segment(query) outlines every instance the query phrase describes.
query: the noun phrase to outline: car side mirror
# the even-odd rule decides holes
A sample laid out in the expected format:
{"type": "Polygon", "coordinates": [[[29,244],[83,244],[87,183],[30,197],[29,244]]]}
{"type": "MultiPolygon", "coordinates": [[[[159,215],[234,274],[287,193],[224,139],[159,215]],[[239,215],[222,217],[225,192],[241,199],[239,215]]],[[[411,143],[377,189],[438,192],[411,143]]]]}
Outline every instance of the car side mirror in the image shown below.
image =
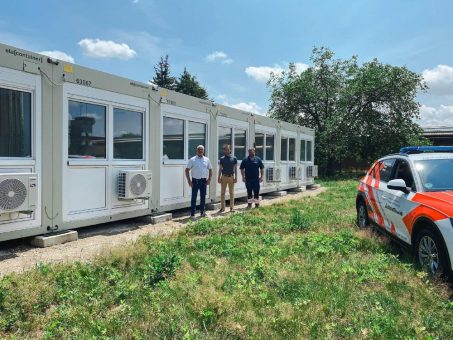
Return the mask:
{"type": "Polygon", "coordinates": [[[406,194],[407,194],[411,191],[407,188],[405,181],[402,179],[395,179],[388,182],[387,187],[388,189],[401,191],[405,193],[406,194]]]}

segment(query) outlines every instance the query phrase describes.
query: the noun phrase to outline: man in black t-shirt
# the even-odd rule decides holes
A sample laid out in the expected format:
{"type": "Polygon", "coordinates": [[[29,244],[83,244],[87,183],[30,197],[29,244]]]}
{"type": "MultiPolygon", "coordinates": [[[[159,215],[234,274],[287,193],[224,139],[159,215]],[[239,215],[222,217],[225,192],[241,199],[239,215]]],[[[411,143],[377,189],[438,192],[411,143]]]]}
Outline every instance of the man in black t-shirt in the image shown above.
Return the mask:
{"type": "Polygon", "coordinates": [[[224,145],[224,156],[221,157],[219,161],[218,182],[221,186],[221,208],[218,213],[221,213],[225,211],[225,197],[226,187],[228,186],[229,190],[230,206],[230,211],[234,211],[234,185],[237,181],[237,158],[231,155],[231,149],[230,145],[224,145]]]}
{"type": "Polygon", "coordinates": [[[248,149],[249,156],[242,161],[240,167],[243,181],[244,181],[247,189],[248,201],[248,209],[252,208],[252,203],[255,203],[255,207],[259,208],[259,196],[260,184],[263,180],[264,170],[264,166],[261,159],[257,156],[255,156],[255,149],[253,148],[248,149]]]}

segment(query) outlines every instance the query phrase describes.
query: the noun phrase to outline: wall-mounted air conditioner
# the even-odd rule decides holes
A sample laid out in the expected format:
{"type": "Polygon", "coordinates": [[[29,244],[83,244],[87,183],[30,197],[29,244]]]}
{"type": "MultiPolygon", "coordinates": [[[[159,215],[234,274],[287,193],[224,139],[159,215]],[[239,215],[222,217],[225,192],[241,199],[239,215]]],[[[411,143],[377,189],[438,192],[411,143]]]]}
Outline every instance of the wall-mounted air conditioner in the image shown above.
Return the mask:
{"type": "Polygon", "coordinates": [[[311,178],[318,177],[318,166],[314,165],[310,165],[308,166],[307,167],[307,178],[311,178]]]}
{"type": "Polygon", "coordinates": [[[118,183],[118,198],[123,200],[140,199],[149,199],[151,196],[151,185],[152,175],[151,171],[147,170],[122,170],[119,172],[118,183]]]}
{"type": "Polygon", "coordinates": [[[18,173],[16,174],[0,174],[0,214],[6,213],[19,212],[31,214],[36,208],[37,204],[38,178],[37,174],[31,173],[18,173]]]}
{"type": "Polygon", "coordinates": [[[304,165],[299,165],[297,166],[296,175],[296,179],[299,180],[304,180],[304,175],[306,172],[306,166],[304,165]]]}
{"type": "Polygon", "coordinates": [[[282,168],[273,166],[274,167],[270,167],[266,168],[266,181],[269,182],[280,182],[281,180],[281,169],[282,168]]]}

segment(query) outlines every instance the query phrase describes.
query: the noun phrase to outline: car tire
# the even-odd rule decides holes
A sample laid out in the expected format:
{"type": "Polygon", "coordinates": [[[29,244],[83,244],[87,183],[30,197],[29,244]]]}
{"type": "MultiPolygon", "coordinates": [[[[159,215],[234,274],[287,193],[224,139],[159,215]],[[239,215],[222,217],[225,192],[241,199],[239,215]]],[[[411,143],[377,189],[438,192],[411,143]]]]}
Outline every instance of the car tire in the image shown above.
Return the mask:
{"type": "Polygon", "coordinates": [[[433,277],[448,276],[448,262],[447,253],[442,238],[436,231],[431,228],[425,227],[417,235],[415,245],[415,255],[418,266],[422,269],[426,271],[433,277]]]}
{"type": "Polygon", "coordinates": [[[366,205],[362,197],[358,200],[357,207],[357,220],[356,222],[358,227],[362,229],[368,227],[369,225],[369,221],[367,209],[366,205]]]}

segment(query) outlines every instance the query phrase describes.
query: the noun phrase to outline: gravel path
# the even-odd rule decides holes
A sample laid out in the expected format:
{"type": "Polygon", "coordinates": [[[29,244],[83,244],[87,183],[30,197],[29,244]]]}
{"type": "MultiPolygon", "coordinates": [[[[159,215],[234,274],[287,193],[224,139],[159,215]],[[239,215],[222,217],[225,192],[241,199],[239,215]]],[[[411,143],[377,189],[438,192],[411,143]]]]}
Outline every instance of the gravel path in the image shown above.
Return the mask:
{"type": "MultiPolygon", "coordinates": [[[[80,228],[78,241],[63,244],[47,248],[37,248],[30,246],[27,239],[6,242],[0,243],[0,277],[6,274],[14,272],[19,273],[30,269],[41,263],[65,263],[75,261],[89,261],[115,247],[123,246],[124,244],[136,241],[142,235],[151,235],[155,236],[171,234],[183,228],[188,222],[188,209],[173,213],[174,220],[154,225],[148,224],[141,218],[110,223],[91,227],[80,228]]],[[[264,206],[304,197],[317,195],[326,189],[317,187],[300,193],[290,193],[286,196],[269,199],[271,197],[266,195],[260,205],[264,206]]],[[[240,212],[245,210],[246,203],[236,204],[236,210],[240,212]]],[[[216,211],[208,212],[210,218],[218,218],[226,214],[218,215],[216,211]]]]}

